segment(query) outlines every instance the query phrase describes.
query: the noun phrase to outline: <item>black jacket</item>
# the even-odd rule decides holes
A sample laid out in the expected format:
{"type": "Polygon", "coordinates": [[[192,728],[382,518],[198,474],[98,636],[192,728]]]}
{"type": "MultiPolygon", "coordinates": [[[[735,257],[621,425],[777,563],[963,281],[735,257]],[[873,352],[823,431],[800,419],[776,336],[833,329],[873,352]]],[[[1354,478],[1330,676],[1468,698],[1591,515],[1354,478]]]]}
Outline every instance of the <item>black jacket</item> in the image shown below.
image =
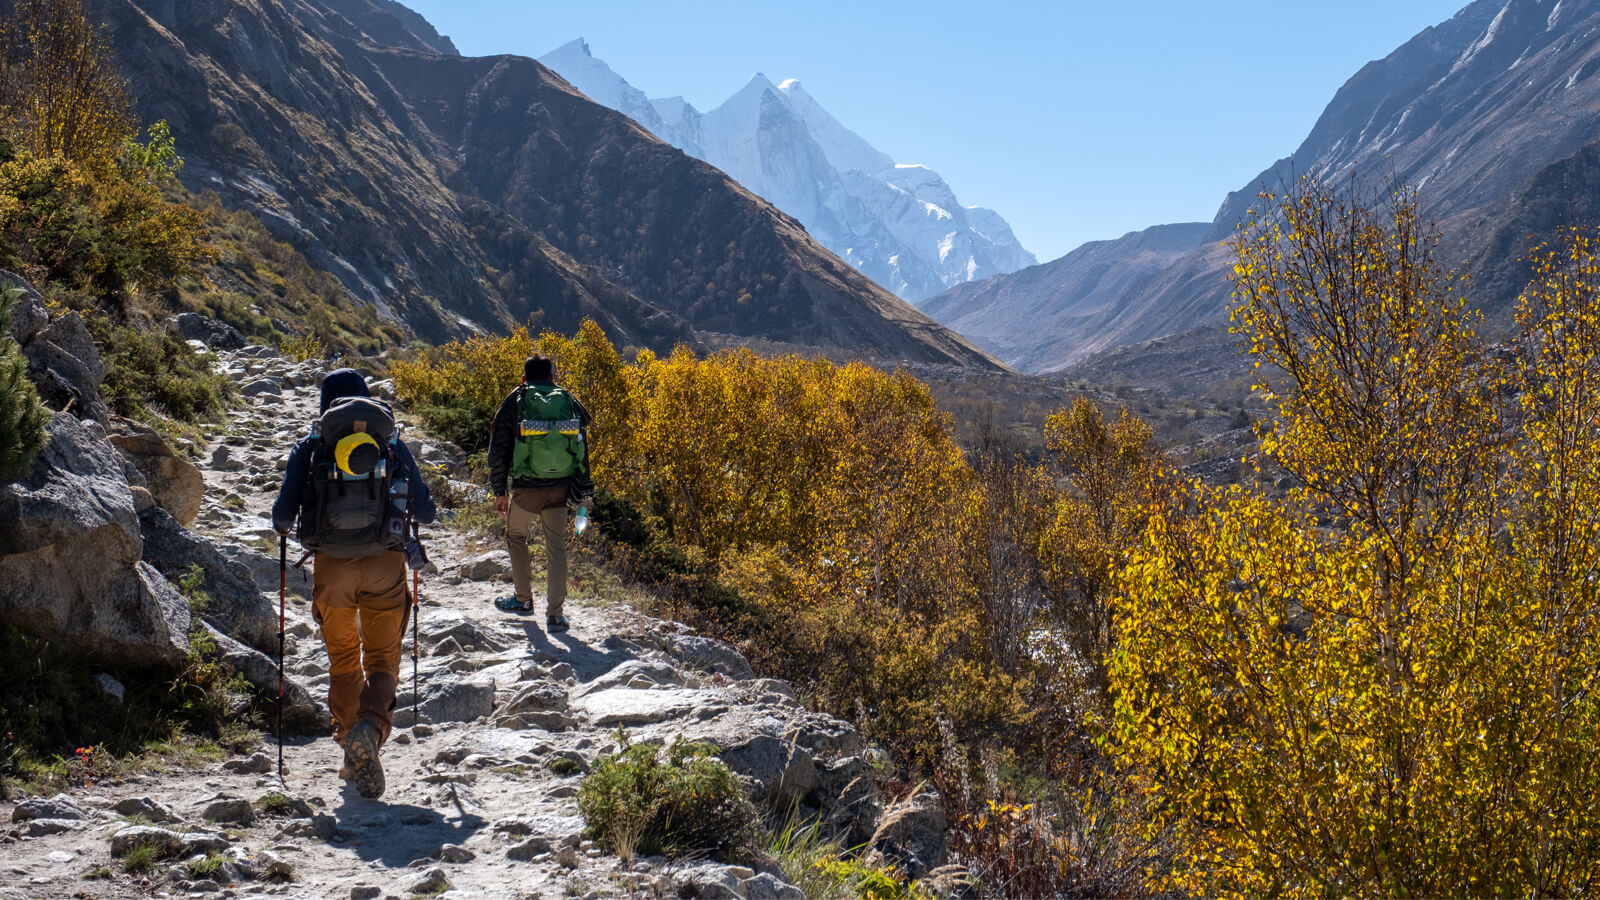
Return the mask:
{"type": "MultiPolygon", "coordinates": [[[[584,457],[580,471],[564,478],[551,479],[509,478],[520,418],[516,403],[520,388],[511,392],[501,403],[493,418],[488,450],[491,492],[497,497],[506,495],[509,487],[513,489],[550,487],[563,484],[568,486],[570,498],[577,501],[587,500],[593,493],[592,473],[589,466],[589,449],[588,430],[592,417],[577,398],[573,397],[583,439],[584,457]]],[[[553,382],[534,382],[533,385],[544,387],[553,386],[553,382]]]]}

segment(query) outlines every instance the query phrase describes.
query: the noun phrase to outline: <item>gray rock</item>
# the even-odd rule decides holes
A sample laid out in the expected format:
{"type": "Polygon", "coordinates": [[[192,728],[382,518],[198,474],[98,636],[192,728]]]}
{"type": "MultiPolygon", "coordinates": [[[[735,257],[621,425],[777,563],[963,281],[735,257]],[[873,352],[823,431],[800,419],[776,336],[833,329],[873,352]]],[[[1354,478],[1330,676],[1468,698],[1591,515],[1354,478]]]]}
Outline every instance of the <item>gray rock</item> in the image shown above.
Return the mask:
{"type": "Polygon", "coordinates": [[[383,892],[381,888],[375,886],[363,885],[353,886],[350,893],[351,900],[374,900],[382,896],[383,892]]]}
{"type": "Polygon", "coordinates": [[[5,270],[0,270],[0,286],[17,289],[23,292],[11,310],[10,335],[18,345],[27,345],[49,321],[49,312],[43,300],[31,283],[18,274],[5,270]]]}
{"type": "Polygon", "coordinates": [[[449,882],[442,868],[433,868],[424,874],[422,878],[410,885],[407,889],[408,893],[415,894],[432,894],[441,892],[449,887],[449,882]]]}
{"type": "Polygon", "coordinates": [[[259,397],[263,395],[280,396],[282,392],[281,386],[275,378],[268,377],[255,379],[243,385],[240,391],[244,397],[259,397]]]}
{"type": "Polygon", "coordinates": [[[70,311],[42,327],[22,348],[29,362],[30,377],[34,379],[42,400],[54,409],[70,411],[80,418],[90,418],[104,425],[110,412],[100,398],[99,389],[105,374],[103,362],[92,336],[76,311],[70,311]]]}
{"type": "Polygon", "coordinates": [[[500,706],[499,714],[504,715],[527,712],[564,711],[568,705],[568,693],[564,686],[552,682],[544,681],[525,685],[517,690],[500,706]]]}
{"type": "Polygon", "coordinates": [[[113,856],[120,857],[125,855],[136,847],[143,845],[151,846],[163,857],[176,855],[184,843],[183,838],[177,833],[168,829],[151,826],[132,826],[118,830],[111,838],[110,847],[113,856]]]}
{"type": "MultiPolygon", "coordinates": [[[[275,788],[264,793],[255,800],[254,807],[266,815],[284,816],[294,819],[308,819],[314,817],[314,811],[308,803],[291,791],[275,788]]],[[[271,762],[268,760],[268,772],[271,768],[271,762]]],[[[264,758],[264,753],[255,755],[264,758]]]]}
{"type": "MultiPolygon", "coordinates": [[[[229,563],[243,567],[254,581],[257,590],[269,595],[268,602],[269,606],[275,603],[280,587],[280,562],[276,552],[270,555],[236,544],[214,545],[216,549],[229,563]]],[[[288,548],[288,567],[283,585],[290,596],[297,596],[306,601],[311,601],[312,581],[310,563],[300,569],[292,568],[300,554],[296,552],[296,544],[288,548]]],[[[263,521],[263,534],[270,534],[270,530],[263,521]]],[[[276,544],[277,536],[272,534],[271,539],[276,544]]]]}
{"type": "Polygon", "coordinates": [[[741,879],[731,871],[732,867],[706,863],[687,867],[671,873],[675,896],[711,900],[744,900],[740,892],[741,879]]]}
{"type": "Polygon", "coordinates": [[[718,673],[735,680],[746,680],[752,678],[754,673],[747,659],[731,645],[724,642],[695,635],[672,635],[667,638],[665,649],[688,665],[697,669],[718,673]]]}
{"type": "Polygon", "coordinates": [[[94,659],[114,659],[125,665],[176,665],[185,658],[190,617],[188,604],[155,569],[140,562],[142,543],[130,489],[118,453],[69,414],[56,414],[49,423],[49,439],[27,476],[0,486],[0,618],[31,634],[61,643],[94,659]]]}
{"type": "MultiPolygon", "coordinates": [[[[275,659],[242,644],[219,631],[208,623],[204,623],[205,630],[215,642],[220,659],[258,690],[276,695],[278,683],[278,669],[275,659]]],[[[323,726],[330,722],[328,711],[298,679],[286,674],[283,680],[283,687],[286,714],[297,724],[323,726]]]]}
{"type": "Polygon", "coordinates": [[[210,599],[200,616],[209,624],[240,641],[261,650],[275,649],[278,621],[276,605],[262,593],[249,571],[225,558],[209,540],[186,529],[163,509],[153,508],[140,517],[141,532],[144,538],[143,559],[157,569],[171,582],[176,583],[198,565],[203,578],[200,588],[210,599]]]}
{"type": "Polygon", "coordinates": [[[806,714],[798,726],[795,740],[819,758],[832,758],[856,755],[862,752],[863,746],[858,730],[850,723],[822,714],[806,714]]]}
{"type": "Polygon", "coordinates": [[[767,803],[775,808],[786,809],[806,801],[817,790],[819,782],[815,763],[810,754],[796,744],[766,735],[757,735],[725,749],[718,755],[736,773],[750,777],[755,783],[754,801],[767,803]]]}
{"type": "Polygon", "coordinates": [[[125,686],[115,678],[107,673],[101,672],[95,674],[93,681],[96,687],[102,694],[120,704],[124,701],[126,692],[125,686]]]}
{"type": "Polygon", "coordinates": [[[506,854],[507,858],[516,861],[528,861],[537,856],[552,852],[552,846],[549,840],[543,837],[535,836],[527,839],[509,848],[506,854]]]}
{"type": "Polygon", "coordinates": [[[234,449],[228,445],[224,444],[218,446],[213,452],[211,459],[211,468],[216,471],[228,472],[241,470],[245,468],[245,463],[236,457],[234,449]]]}
{"type": "Polygon", "coordinates": [[[235,350],[244,347],[246,343],[244,336],[233,326],[195,312],[185,312],[167,319],[165,324],[167,329],[185,340],[198,341],[214,350],[235,350]]]}
{"type": "Polygon", "coordinates": [[[166,824],[178,823],[180,819],[168,805],[147,797],[126,798],[111,807],[117,814],[130,817],[139,816],[154,822],[166,824]]]}
{"type": "Polygon", "coordinates": [[[313,815],[305,818],[293,819],[283,826],[280,833],[285,836],[311,838],[315,838],[325,841],[332,841],[339,833],[337,821],[332,815],[313,815]]]}
{"type": "Polygon", "coordinates": [[[240,797],[218,796],[203,802],[200,815],[208,821],[246,826],[254,824],[256,817],[250,802],[240,797]]]}
{"type": "Polygon", "coordinates": [[[255,863],[260,872],[264,877],[273,878],[292,879],[294,875],[293,865],[277,854],[269,850],[261,850],[256,855],[255,863]]]}
{"type": "Polygon", "coordinates": [[[670,665],[660,662],[634,659],[625,661],[591,681],[579,686],[573,693],[579,696],[617,687],[683,686],[684,680],[682,672],[670,665]]]}
{"type": "Polygon", "coordinates": [[[22,823],[22,832],[25,836],[34,837],[53,835],[75,830],[83,826],[84,822],[80,820],[47,818],[38,818],[22,823]]]}
{"type": "Polygon", "coordinates": [[[108,439],[139,474],[156,504],[184,526],[192,524],[199,513],[205,489],[204,476],[197,467],[177,454],[153,428],[113,415],[108,439]]]}
{"type": "Polygon", "coordinates": [[[442,862],[454,864],[460,864],[470,862],[476,859],[476,854],[470,850],[455,844],[443,844],[437,854],[437,859],[442,862]]]}
{"type": "Polygon", "coordinates": [[[484,652],[496,652],[507,649],[507,643],[486,629],[477,621],[452,610],[429,610],[419,623],[424,645],[436,647],[448,640],[454,640],[458,646],[473,646],[484,652]]]}
{"type": "Polygon", "coordinates": [[[919,878],[944,864],[946,818],[941,797],[935,792],[919,793],[888,810],[880,821],[870,841],[870,848],[903,867],[912,878],[919,878]]]}
{"type": "Polygon", "coordinates": [[[783,881],[769,873],[759,873],[741,883],[740,890],[745,900],[807,900],[805,892],[793,885],[783,881]]]}
{"type": "MultiPolygon", "coordinates": [[[[420,704],[420,717],[431,723],[472,721],[480,717],[492,715],[494,708],[494,685],[467,681],[452,673],[433,673],[421,684],[422,700],[420,704]]],[[[409,697],[400,699],[399,707],[409,706],[409,697]]]]}
{"type": "Polygon", "coordinates": [[[870,763],[862,757],[846,757],[820,768],[818,772],[818,795],[826,826],[844,837],[845,846],[865,845],[872,837],[878,810],[876,788],[870,763]]]}
{"type": "Polygon", "coordinates": [[[634,726],[658,723],[687,717],[716,700],[718,695],[710,691],[688,689],[648,690],[617,687],[594,692],[577,699],[573,705],[589,713],[591,725],[597,728],[609,728],[617,725],[634,726]]]}
{"type": "Polygon", "coordinates": [[[274,760],[263,752],[257,752],[248,757],[232,759],[223,764],[223,770],[243,774],[264,774],[272,771],[274,767],[274,760]]]}
{"type": "Polygon", "coordinates": [[[81,821],[88,818],[88,814],[72,799],[63,794],[58,794],[50,799],[39,798],[27,800],[20,803],[13,809],[12,822],[22,822],[34,819],[49,819],[81,821]]]}
{"type": "Polygon", "coordinates": [[[462,563],[458,569],[458,576],[465,580],[476,581],[506,581],[510,579],[510,556],[505,550],[496,550],[481,554],[462,563]]]}

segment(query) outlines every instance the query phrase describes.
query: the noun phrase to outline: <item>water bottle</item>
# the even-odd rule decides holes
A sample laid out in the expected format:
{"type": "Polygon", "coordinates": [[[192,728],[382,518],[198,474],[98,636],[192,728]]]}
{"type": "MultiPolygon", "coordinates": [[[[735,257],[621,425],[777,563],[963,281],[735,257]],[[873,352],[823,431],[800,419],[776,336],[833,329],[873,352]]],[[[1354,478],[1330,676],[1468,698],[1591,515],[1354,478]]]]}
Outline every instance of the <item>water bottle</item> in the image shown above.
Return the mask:
{"type": "Polygon", "coordinates": [[[581,536],[589,524],[588,510],[586,506],[580,506],[577,510],[574,524],[575,534],[581,536]]]}

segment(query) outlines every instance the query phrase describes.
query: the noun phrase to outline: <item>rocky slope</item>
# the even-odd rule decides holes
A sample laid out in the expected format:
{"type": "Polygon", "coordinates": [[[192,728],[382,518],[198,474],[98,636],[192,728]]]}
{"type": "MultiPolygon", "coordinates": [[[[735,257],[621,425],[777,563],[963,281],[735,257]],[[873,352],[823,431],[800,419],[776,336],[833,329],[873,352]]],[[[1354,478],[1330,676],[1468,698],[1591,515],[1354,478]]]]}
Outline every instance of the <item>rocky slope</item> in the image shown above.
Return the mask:
{"type": "MultiPolygon", "coordinates": [[[[310,615],[308,578],[296,570],[289,579],[287,666],[292,717],[306,725],[283,746],[286,778],[275,774],[275,743],[210,770],[167,770],[99,781],[61,796],[0,804],[0,897],[140,897],[185,892],[263,893],[300,897],[377,897],[440,893],[463,897],[804,897],[774,869],[647,857],[626,865],[584,838],[574,799],[580,777],[626,726],[633,741],[705,740],[713,743],[759,805],[817,816],[853,845],[867,841],[922,875],[941,863],[943,815],[933,795],[887,809],[873,787],[872,752],[849,723],[807,711],[785,683],[758,678],[734,648],[620,605],[609,589],[578,580],[568,604],[573,631],[548,637],[534,619],[498,613],[491,600],[509,589],[506,553],[445,525],[424,533],[433,562],[421,583],[419,669],[406,662],[396,731],[383,756],[390,789],[380,801],[364,800],[336,776],[340,756],[326,729],[327,658],[310,615]],[[145,874],[124,874],[120,858],[139,842],[155,844],[168,856],[145,874]],[[214,852],[224,856],[221,867],[201,875],[187,864],[214,852]]],[[[170,666],[186,652],[190,610],[167,580],[199,564],[212,602],[203,616],[225,659],[269,694],[276,688],[276,666],[258,650],[276,644],[278,565],[267,516],[289,448],[316,409],[320,365],[287,361],[263,346],[222,352],[223,366],[249,400],[215,441],[194,450],[198,468],[146,431],[94,417],[94,373],[70,366],[71,318],[39,321],[43,306],[34,301],[14,327],[42,371],[76,381],[84,416],[57,412],[50,447],[27,478],[0,488],[0,617],[78,647],[90,660],[170,666]],[[74,579],[136,580],[142,592],[111,596],[74,579]],[[73,614],[46,620],[36,613],[47,601],[73,614]],[[125,440],[107,441],[106,430],[132,432],[125,440]],[[91,552],[98,566],[71,564],[91,552]]],[[[460,471],[459,454],[418,432],[408,438],[418,459],[442,472],[460,471]]]]}
{"type": "Polygon", "coordinates": [[[569,331],[585,316],[597,319],[618,344],[665,348],[709,330],[811,345],[825,343],[880,357],[993,365],[985,355],[882,289],[818,245],[796,224],[719,173],[656,140],[624,117],[587,100],[535,61],[512,57],[465,59],[414,14],[376,0],[310,0],[288,4],[258,0],[91,0],[126,68],[144,120],[167,119],[187,164],[181,175],[190,190],[217,192],[227,205],[246,207],[362,299],[432,339],[535,323],[569,331]]]}
{"type": "Polygon", "coordinates": [[[1175,261],[1196,248],[1210,226],[1207,222],[1153,227],[1112,241],[1091,242],[1056,260],[1004,275],[958,286],[926,302],[923,310],[978,343],[1012,366],[1028,372],[1052,371],[1103,348],[1104,335],[1094,327],[1107,312],[1117,310],[1133,289],[1172,266],[1175,261]]]}
{"type": "MultiPolygon", "coordinates": [[[[1437,221],[1446,234],[1445,263],[1466,268],[1475,277],[1474,303],[1500,318],[1525,283],[1528,269],[1521,258],[1533,243],[1550,238],[1559,225],[1589,222],[1595,188],[1594,141],[1600,122],[1600,51],[1593,37],[1600,29],[1600,4],[1589,0],[1477,0],[1440,25],[1427,29],[1383,59],[1367,64],[1339,90],[1299,148],[1227,197],[1203,238],[1159,272],[1125,280],[1128,286],[1076,329],[1070,345],[1046,336],[1028,342],[1031,321],[1026,311],[1067,292],[1065,285],[1031,269],[1014,274],[1018,288],[990,287],[991,294],[1010,294],[1014,299],[986,311],[988,321],[1014,321],[1006,337],[1023,339],[1027,347],[1000,353],[1001,358],[1042,360],[1041,367],[1059,366],[1101,349],[1139,342],[1221,320],[1226,314],[1229,256],[1222,245],[1263,187],[1277,189],[1305,172],[1338,182],[1355,173],[1372,182],[1393,177],[1419,186],[1424,215],[1437,221]],[[1030,278],[1038,288],[1021,288],[1030,278]],[[1047,351],[1043,343],[1063,343],[1047,351]]],[[[968,312],[954,299],[937,298],[926,306],[949,325],[968,312]]],[[[1133,271],[1145,266],[1136,247],[1108,265],[1133,271]]],[[[998,352],[999,342],[978,343],[998,352]]]]}

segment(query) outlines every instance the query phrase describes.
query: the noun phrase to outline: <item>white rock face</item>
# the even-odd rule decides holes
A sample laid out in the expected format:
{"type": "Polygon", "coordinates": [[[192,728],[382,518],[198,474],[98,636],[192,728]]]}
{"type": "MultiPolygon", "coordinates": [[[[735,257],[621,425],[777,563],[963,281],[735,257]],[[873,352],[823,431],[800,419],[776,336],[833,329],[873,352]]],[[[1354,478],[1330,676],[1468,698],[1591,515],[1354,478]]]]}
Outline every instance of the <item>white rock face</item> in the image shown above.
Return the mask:
{"type": "Polygon", "coordinates": [[[669,143],[716,166],[800,222],[823,245],[901,297],[916,304],[955,285],[1013,271],[1037,263],[997,212],[962,205],[940,175],[923,165],[898,165],[832,116],[792,78],[776,85],[759,73],[721,105],[703,115],[681,97],[650,100],[591,53],[581,38],[541,57],[543,62],[598,102],[624,113],[669,143]]]}

